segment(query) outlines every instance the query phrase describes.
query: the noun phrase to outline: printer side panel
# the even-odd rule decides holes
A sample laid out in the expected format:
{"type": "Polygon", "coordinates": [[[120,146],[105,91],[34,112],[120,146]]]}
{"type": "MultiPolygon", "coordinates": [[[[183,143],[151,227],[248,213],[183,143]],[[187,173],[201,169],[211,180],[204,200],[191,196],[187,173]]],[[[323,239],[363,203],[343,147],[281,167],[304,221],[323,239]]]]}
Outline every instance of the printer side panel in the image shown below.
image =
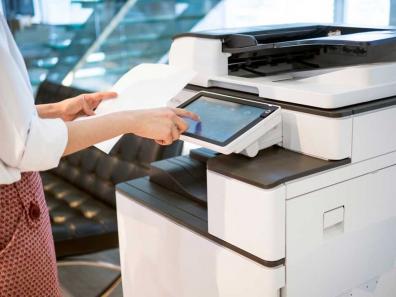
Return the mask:
{"type": "Polygon", "coordinates": [[[223,175],[209,170],[207,172],[208,194],[208,229],[211,234],[244,250],[266,261],[276,261],[285,257],[285,201],[286,197],[285,186],[281,185],[272,189],[266,190],[223,175]]]}
{"type": "Polygon", "coordinates": [[[396,125],[396,107],[391,108],[387,108],[380,110],[376,110],[355,116],[353,120],[353,139],[352,162],[358,162],[392,152],[396,150],[396,135],[395,131],[396,125]]]}
{"type": "Polygon", "coordinates": [[[378,289],[367,295],[354,294],[353,296],[391,297],[391,295],[379,293],[387,286],[395,286],[394,280],[387,284],[383,283],[381,276],[389,272],[396,263],[396,165],[380,170],[287,200],[286,209],[287,216],[286,221],[286,270],[287,284],[284,297],[319,296],[326,297],[347,296],[357,288],[369,286],[374,280],[379,280],[378,289]]]}
{"type": "Polygon", "coordinates": [[[290,110],[282,109],[283,133],[283,147],[287,149],[326,160],[340,160],[346,158],[350,158],[352,153],[352,117],[338,118],[333,118],[314,115],[290,110]]]}

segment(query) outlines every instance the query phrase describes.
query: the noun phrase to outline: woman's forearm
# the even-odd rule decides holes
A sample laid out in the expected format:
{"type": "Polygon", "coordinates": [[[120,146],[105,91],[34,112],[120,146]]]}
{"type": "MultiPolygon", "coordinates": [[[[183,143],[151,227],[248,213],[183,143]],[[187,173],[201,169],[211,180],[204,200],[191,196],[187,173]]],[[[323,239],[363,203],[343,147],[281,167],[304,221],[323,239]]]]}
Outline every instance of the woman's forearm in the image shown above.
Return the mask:
{"type": "Polygon", "coordinates": [[[36,105],[36,109],[38,114],[40,117],[41,118],[57,118],[61,117],[61,112],[59,104],[55,103],[52,103],[48,104],[42,104],[36,105]]]}
{"type": "Polygon", "coordinates": [[[168,145],[179,138],[181,133],[185,132],[189,128],[183,117],[199,121],[199,116],[189,111],[176,108],[160,108],[156,109],[138,110],[118,112],[102,116],[79,121],[66,122],[68,130],[68,142],[63,155],[67,155],[83,149],[92,145],[126,133],[132,133],[138,136],[151,139],[162,145],[168,145]]]}
{"type": "Polygon", "coordinates": [[[133,133],[133,128],[134,128],[132,112],[119,112],[97,117],[78,121],[66,122],[68,130],[68,142],[63,156],[68,155],[98,143],[126,133],[133,133]]]}

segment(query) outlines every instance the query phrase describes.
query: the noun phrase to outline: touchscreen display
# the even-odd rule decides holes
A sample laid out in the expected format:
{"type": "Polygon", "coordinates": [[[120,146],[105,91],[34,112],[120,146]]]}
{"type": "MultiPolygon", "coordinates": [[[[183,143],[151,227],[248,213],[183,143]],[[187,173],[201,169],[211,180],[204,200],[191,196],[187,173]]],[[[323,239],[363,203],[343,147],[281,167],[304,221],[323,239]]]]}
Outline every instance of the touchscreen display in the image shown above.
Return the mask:
{"type": "Polygon", "coordinates": [[[266,109],[249,105],[246,105],[208,97],[206,96],[202,96],[182,108],[184,108],[197,114],[200,116],[201,121],[197,122],[190,119],[185,119],[189,125],[186,135],[190,135],[201,139],[208,140],[219,144],[223,144],[231,140],[239,135],[238,132],[255,122],[259,121],[261,115],[266,109]]]}

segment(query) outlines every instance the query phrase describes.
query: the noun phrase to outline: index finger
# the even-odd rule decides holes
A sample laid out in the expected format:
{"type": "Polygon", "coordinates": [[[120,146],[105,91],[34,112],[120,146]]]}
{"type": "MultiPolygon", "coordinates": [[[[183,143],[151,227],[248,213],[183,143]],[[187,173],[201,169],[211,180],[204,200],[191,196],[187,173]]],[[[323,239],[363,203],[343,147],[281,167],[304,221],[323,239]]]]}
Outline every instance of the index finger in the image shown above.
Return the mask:
{"type": "Polygon", "coordinates": [[[110,92],[99,92],[86,95],[86,97],[95,101],[99,101],[113,98],[117,97],[118,94],[116,92],[112,92],[108,91],[110,92]]]}
{"type": "Polygon", "coordinates": [[[105,100],[117,97],[118,94],[115,92],[96,92],[98,93],[94,93],[85,95],[86,101],[87,99],[92,107],[92,108],[96,108],[100,103],[103,100],[105,100]]]}
{"type": "Polygon", "coordinates": [[[186,117],[196,121],[200,121],[200,116],[190,111],[183,109],[179,108],[175,108],[173,109],[175,113],[175,114],[181,117],[186,117]]]}

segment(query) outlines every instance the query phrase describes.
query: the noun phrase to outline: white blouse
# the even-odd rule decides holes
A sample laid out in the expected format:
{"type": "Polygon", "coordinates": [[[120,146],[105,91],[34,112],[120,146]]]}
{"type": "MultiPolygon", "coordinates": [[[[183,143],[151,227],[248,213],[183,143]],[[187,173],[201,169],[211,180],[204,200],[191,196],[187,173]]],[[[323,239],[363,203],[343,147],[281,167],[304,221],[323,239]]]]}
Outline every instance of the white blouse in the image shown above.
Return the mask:
{"type": "Polygon", "coordinates": [[[17,181],[21,178],[21,172],[46,170],[57,166],[66,146],[67,140],[67,128],[64,122],[60,119],[41,119],[38,115],[34,103],[31,87],[23,59],[9,30],[4,17],[0,12],[0,184],[10,184],[17,181]]]}

